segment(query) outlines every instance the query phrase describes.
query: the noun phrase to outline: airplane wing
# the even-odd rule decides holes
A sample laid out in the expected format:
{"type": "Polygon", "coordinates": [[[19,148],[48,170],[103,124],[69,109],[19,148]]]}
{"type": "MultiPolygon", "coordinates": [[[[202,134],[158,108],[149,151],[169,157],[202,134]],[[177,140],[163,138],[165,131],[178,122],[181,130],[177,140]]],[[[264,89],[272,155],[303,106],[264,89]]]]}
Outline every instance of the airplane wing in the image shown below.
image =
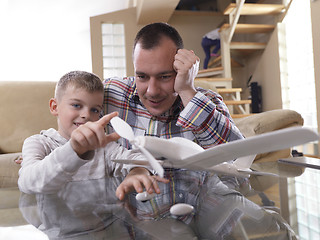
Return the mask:
{"type": "MultiPolygon", "coordinates": [[[[261,153],[270,152],[288,148],[309,142],[319,140],[319,135],[315,132],[307,128],[299,127],[291,127],[258,135],[251,137],[227,143],[228,144],[221,144],[206,150],[204,150],[197,144],[187,139],[181,138],[164,139],[147,136],[141,137],[137,137],[142,145],[149,151],[165,161],[158,161],[163,167],[186,168],[184,169],[196,170],[217,171],[222,164],[223,163],[244,157],[261,153]]],[[[267,175],[276,175],[278,174],[258,171],[251,171],[250,166],[240,166],[235,170],[243,174],[267,175]]],[[[148,161],[136,160],[114,160],[112,161],[126,164],[149,165],[148,161]]],[[[222,168],[221,172],[228,174],[228,171],[225,171],[226,168],[222,168]]]]}
{"type": "Polygon", "coordinates": [[[145,148],[158,159],[168,159],[174,161],[178,161],[196,154],[205,151],[203,148],[194,142],[188,139],[180,137],[175,137],[168,139],[159,138],[150,136],[140,136],[136,138],[140,145],[145,148]]]}
{"type": "Polygon", "coordinates": [[[246,170],[244,170],[238,169],[239,173],[242,173],[250,175],[266,176],[280,177],[279,176],[279,175],[274,173],[268,172],[264,172],[252,170],[250,168],[250,171],[246,170]]]}
{"type": "MultiPolygon", "coordinates": [[[[142,165],[140,166],[150,166],[150,164],[148,160],[139,160],[129,159],[131,160],[127,159],[112,159],[113,162],[123,164],[142,165]]],[[[158,164],[159,162],[161,166],[163,163],[163,161],[158,160],[158,164]]]]}
{"type": "Polygon", "coordinates": [[[221,144],[186,158],[179,162],[179,168],[189,168],[189,165],[198,166],[204,169],[214,166],[221,163],[230,161],[240,157],[262,153],[275,151],[288,148],[310,142],[319,140],[319,135],[315,132],[307,128],[301,127],[292,127],[270,132],[239,140],[233,141],[226,144],[221,144]]]}

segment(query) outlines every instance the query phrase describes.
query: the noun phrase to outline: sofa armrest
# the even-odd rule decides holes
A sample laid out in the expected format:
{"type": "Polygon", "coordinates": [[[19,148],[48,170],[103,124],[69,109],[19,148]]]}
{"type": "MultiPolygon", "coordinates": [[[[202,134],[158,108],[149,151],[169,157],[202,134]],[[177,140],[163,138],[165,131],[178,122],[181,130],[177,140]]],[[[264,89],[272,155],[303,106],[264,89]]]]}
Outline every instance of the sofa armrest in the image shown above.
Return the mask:
{"type": "Polygon", "coordinates": [[[21,155],[21,153],[12,153],[8,154],[0,154],[0,188],[5,188],[16,187],[19,185],[17,184],[18,178],[18,173],[20,168],[20,164],[15,163],[15,160],[19,158],[21,155]]]}
{"type": "MultiPolygon", "coordinates": [[[[234,119],[236,125],[245,137],[249,137],[260,134],[289,127],[298,126],[303,126],[303,119],[301,115],[297,112],[293,110],[278,109],[256,114],[246,117],[242,118],[234,119]]],[[[260,162],[270,162],[278,160],[280,158],[286,158],[291,156],[291,149],[285,149],[277,151],[266,153],[258,154],[255,159],[255,163],[260,162]]]]}
{"type": "Polygon", "coordinates": [[[268,111],[256,114],[246,117],[242,118],[234,119],[236,125],[245,137],[248,137],[284,128],[295,126],[302,126],[304,121],[301,115],[297,112],[293,110],[283,109],[279,109],[275,110],[268,111]]]}

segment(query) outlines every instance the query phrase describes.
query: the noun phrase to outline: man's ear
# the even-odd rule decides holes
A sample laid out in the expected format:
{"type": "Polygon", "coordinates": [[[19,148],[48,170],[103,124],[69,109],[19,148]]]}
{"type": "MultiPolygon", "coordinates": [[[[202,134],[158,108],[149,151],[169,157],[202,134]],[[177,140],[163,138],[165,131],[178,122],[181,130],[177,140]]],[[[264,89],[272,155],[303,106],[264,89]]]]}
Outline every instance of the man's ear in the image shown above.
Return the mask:
{"type": "Polygon", "coordinates": [[[58,114],[58,112],[57,107],[58,109],[57,99],[55,98],[51,98],[49,102],[50,110],[50,111],[53,116],[57,116],[58,114]]]}

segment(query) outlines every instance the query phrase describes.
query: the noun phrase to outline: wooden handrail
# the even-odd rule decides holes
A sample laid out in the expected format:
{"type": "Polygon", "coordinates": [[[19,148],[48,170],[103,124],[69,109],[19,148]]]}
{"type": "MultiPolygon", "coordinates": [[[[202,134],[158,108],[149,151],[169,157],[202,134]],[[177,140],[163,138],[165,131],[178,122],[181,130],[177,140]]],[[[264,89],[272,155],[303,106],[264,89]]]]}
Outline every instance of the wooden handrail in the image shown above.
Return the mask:
{"type": "Polygon", "coordinates": [[[230,28],[228,36],[227,42],[230,43],[234,34],[235,29],[237,24],[240,17],[240,13],[245,1],[246,0],[241,0],[239,1],[241,2],[237,1],[237,6],[235,14],[232,18],[231,28],[230,28]]]}

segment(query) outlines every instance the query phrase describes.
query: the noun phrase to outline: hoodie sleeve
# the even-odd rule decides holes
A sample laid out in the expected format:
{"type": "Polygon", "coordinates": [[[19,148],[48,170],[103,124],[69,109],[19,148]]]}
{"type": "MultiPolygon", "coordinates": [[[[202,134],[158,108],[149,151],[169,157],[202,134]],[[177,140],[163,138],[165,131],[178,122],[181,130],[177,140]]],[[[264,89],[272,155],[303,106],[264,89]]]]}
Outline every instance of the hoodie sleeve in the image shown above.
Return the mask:
{"type": "Polygon", "coordinates": [[[23,145],[22,152],[23,159],[19,173],[18,186],[21,191],[27,193],[52,193],[57,191],[69,181],[70,181],[79,168],[93,158],[94,154],[93,152],[88,154],[86,159],[81,159],[74,151],[71,146],[70,142],[58,147],[53,150],[46,144],[43,136],[39,135],[35,135],[26,139],[23,145]]]}

